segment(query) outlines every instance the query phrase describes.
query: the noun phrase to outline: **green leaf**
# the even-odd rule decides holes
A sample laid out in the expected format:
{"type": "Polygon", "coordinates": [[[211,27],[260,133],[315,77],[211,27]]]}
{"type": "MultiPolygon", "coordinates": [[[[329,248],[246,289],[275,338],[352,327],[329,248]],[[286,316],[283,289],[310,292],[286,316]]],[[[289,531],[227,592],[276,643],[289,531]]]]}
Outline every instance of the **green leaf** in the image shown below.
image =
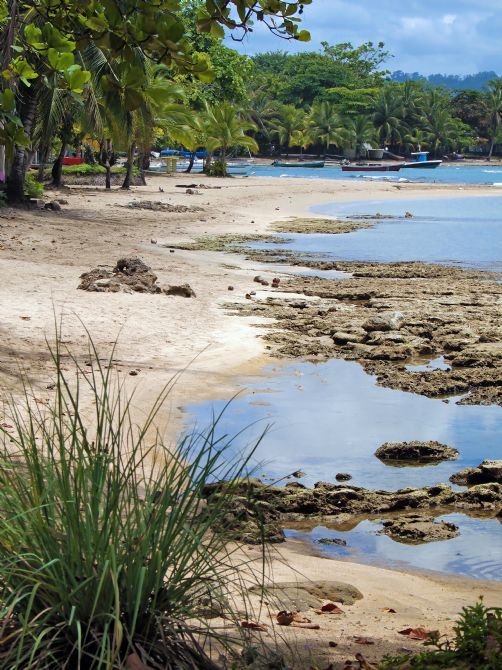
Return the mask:
{"type": "Polygon", "coordinates": [[[309,42],[311,39],[311,35],[309,31],[305,30],[301,30],[295,35],[295,39],[302,42],[309,42]]]}
{"type": "Polygon", "coordinates": [[[15,97],[14,92],[10,89],[5,89],[1,95],[0,93],[0,98],[2,111],[7,112],[13,112],[15,109],[15,97]]]}

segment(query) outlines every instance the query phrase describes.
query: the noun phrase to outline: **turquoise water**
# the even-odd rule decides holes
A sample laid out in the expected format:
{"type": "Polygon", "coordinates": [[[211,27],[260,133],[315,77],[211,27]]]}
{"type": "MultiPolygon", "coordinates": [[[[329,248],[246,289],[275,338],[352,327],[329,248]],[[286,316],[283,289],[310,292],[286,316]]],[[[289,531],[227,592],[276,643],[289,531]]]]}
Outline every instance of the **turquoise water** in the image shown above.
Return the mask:
{"type": "MultiPolygon", "coordinates": [[[[305,235],[293,234],[281,235],[289,240],[281,249],[319,254],[325,260],[348,260],[386,262],[409,261],[421,261],[491,270],[502,271],[502,196],[484,197],[467,196],[460,198],[441,198],[426,200],[387,201],[377,200],[355,203],[332,203],[312,208],[313,213],[350,218],[355,215],[389,215],[389,219],[380,221],[374,227],[340,235],[305,235]],[[404,219],[405,212],[413,213],[413,218],[404,219]]],[[[270,248],[271,245],[252,245],[257,248],[270,248]]]]}
{"type": "Polygon", "coordinates": [[[250,167],[247,171],[248,175],[287,178],[334,179],[338,180],[342,179],[372,180],[381,180],[394,182],[405,181],[431,183],[476,184],[491,185],[498,184],[502,185],[502,167],[480,166],[464,166],[456,164],[444,164],[435,169],[404,169],[394,173],[343,173],[340,166],[329,166],[319,169],[297,168],[283,168],[266,165],[258,165],[250,167]]]}
{"type": "MultiPolygon", "coordinates": [[[[351,473],[353,485],[390,490],[448,482],[449,475],[465,467],[478,465],[483,459],[502,459],[502,408],[497,406],[464,406],[455,404],[455,398],[440,400],[380,387],[355,361],[332,360],[317,364],[303,362],[266,369],[261,380],[242,384],[243,393],[234,400],[224,414],[217,431],[218,435],[235,435],[249,426],[235,442],[235,451],[248,450],[268,427],[267,434],[254,455],[254,474],[270,483],[282,480],[292,471],[301,470],[307,474],[301,481],[310,486],[320,480],[333,482],[338,471],[351,473]],[[420,467],[404,468],[384,466],[373,454],[384,441],[437,440],[457,448],[461,454],[458,460],[420,467]]],[[[285,246],[298,252],[317,252],[327,259],[391,261],[419,260],[490,269],[502,269],[502,197],[470,197],[393,202],[380,201],[326,205],[315,208],[316,212],[340,216],[381,213],[402,217],[407,210],[413,213],[413,219],[388,219],[371,228],[341,235],[292,235],[293,242],[285,246]]],[[[502,526],[497,520],[454,514],[447,517],[460,527],[460,536],[452,540],[417,546],[403,545],[377,533],[381,525],[375,520],[366,520],[351,528],[315,528],[310,532],[289,529],[287,534],[313,542],[320,537],[341,537],[347,541],[347,548],[315,545],[327,554],[383,563],[391,566],[407,564],[420,568],[438,570],[480,578],[502,579],[502,526]]],[[[188,406],[188,425],[208,426],[214,414],[224,409],[224,401],[188,406]]],[[[417,371],[445,367],[442,358],[415,367],[417,371]]],[[[343,275],[333,273],[332,281],[343,281],[343,275]]]]}

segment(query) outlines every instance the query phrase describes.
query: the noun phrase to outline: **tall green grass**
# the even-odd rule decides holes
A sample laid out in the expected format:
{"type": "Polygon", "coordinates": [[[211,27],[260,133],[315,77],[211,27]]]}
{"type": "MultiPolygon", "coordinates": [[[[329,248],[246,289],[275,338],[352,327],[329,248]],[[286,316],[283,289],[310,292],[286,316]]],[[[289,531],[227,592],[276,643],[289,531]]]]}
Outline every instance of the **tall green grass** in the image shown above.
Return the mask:
{"type": "Polygon", "coordinates": [[[165,447],[153,421],[171,389],[167,387],[139,427],[133,421],[131,399],[117,380],[110,364],[102,364],[91,343],[88,367],[73,360],[69,373],[64,369],[68,362],[57,343],[51,350],[55,371],[54,399],[50,406],[36,404],[31,388],[25,387],[24,403],[10,403],[10,423],[4,422],[0,476],[0,667],[17,670],[21,668],[103,670],[126,668],[139,659],[151,669],[215,669],[214,650],[231,656],[242,651],[242,630],[238,625],[238,610],[246,607],[245,593],[255,574],[236,544],[228,544],[229,529],[225,527],[225,513],[233,497],[232,482],[245,475],[247,461],[227,459],[228,442],[216,440],[214,426],[204,433],[193,432],[183,439],[174,453],[165,447]],[[218,478],[231,483],[210,509],[201,502],[202,487],[218,478]]]}

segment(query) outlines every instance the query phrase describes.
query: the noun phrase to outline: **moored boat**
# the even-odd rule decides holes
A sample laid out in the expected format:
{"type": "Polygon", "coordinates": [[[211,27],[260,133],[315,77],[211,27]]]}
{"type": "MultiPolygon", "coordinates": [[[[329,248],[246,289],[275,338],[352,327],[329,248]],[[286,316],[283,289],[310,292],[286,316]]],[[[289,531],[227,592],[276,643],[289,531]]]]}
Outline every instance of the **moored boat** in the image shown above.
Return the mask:
{"type": "Polygon", "coordinates": [[[442,160],[427,160],[428,152],[422,151],[414,152],[410,155],[414,156],[418,156],[416,160],[409,162],[402,163],[401,166],[402,168],[411,169],[409,168],[418,169],[434,169],[441,165],[442,160]]]}
{"type": "Polygon", "coordinates": [[[342,171],[345,172],[396,172],[400,170],[402,166],[400,165],[370,165],[366,164],[364,165],[342,165],[342,171]]]}
{"type": "Polygon", "coordinates": [[[323,168],[325,164],[325,161],[315,161],[293,162],[286,162],[274,160],[271,165],[275,167],[292,168],[323,168]]]}

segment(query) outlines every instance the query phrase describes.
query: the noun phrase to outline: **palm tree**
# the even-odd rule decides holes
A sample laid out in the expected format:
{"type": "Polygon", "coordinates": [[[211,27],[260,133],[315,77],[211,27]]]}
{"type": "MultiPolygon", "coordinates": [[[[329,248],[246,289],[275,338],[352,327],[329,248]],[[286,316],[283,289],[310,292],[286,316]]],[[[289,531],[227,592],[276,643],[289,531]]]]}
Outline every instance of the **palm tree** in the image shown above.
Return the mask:
{"type": "Polygon", "coordinates": [[[423,128],[427,137],[428,143],[435,155],[439,154],[441,150],[446,150],[454,146],[458,137],[458,130],[454,119],[446,108],[436,106],[427,110],[422,118],[423,128]]]}
{"type": "Polygon", "coordinates": [[[280,107],[278,118],[270,124],[277,136],[280,145],[285,146],[288,154],[290,147],[297,145],[297,142],[294,137],[305,128],[305,114],[302,110],[297,108],[293,105],[284,105],[280,107]]]}
{"type": "Polygon", "coordinates": [[[406,131],[406,126],[403,119],[403,107],[401,98],[390,88],[383,88],[374,100],[374,107],[373,122],[378,132],[380,142],[383,146],[390,145],[396,145],[400,143],[406,131]]]}
{"type": "Polygon", "coordinates": [[[351,149],[356,150],[356,155],[360,154],[364,144],[376,142],[377,133],[373,124],[367,116],[361,115],[353,117],[349,117],[344,120],[344,135],[345,141],[351,149]]]}
{"type": "Polygon", "coordinates": [[[239,146],[256,152],[259,146],[253,137],[246,135],[246,131],[255,130],[256,126],[249,122],[244,120],[235,106],[225,100],[221,104],[212,106],[206,104],[204,124],[207,135],[206,142],[207,152],[211,154],[220,149],[220,161],[222,165],[223,173],[226,174],[226,159],[230,148],[239,146]]]}
{"type": "Polygon", "coordinates": [[[339,116],[333,104],[325,101],[321,102],[314,102],[307,118],[306,132],[312,144],[316,144],[324,146],[327,152],[332,144],[342,146],[344,138],[344,130],[339,116]]]}
{"type": "Polygon", "coordinates": [[[486,95],[486,103],[488,119],[490,126],[489,134],[490,138],[490,147],[488,156],[488,160],[491,160],[501,121],[502,111],[502,78],[490,80],[488,87],[488,91],[486,95]]]}

